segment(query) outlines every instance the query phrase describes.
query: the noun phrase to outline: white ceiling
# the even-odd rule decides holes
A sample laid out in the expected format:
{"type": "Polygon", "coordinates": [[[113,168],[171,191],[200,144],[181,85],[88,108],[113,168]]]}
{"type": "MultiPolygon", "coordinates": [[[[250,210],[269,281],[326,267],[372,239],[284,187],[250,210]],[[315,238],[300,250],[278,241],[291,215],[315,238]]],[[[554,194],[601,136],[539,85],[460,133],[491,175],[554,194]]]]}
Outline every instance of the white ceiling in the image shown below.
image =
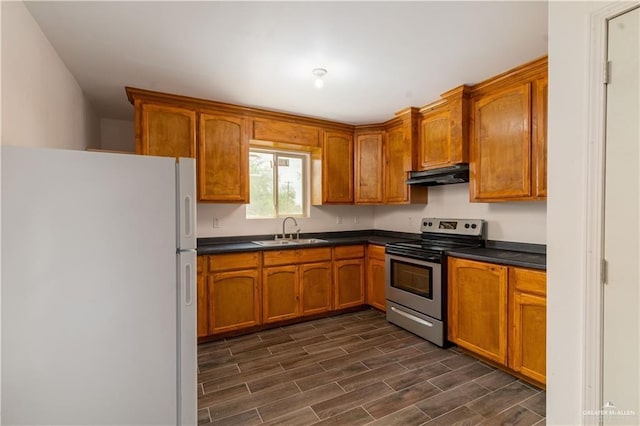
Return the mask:
{"type": "Polygon", "coordinates": [[[28,8],[102,118],[133,119],[133,109],[126,99],[124,86],[129,86],[293,113],[354,124],[381,122],[392,117],[394,112],[408,106],[421,106],[437,99],[440,94],[463,83],[472,84],[547,53],[547,2],[472,1],[412,2],[71,2],[27,2],[28,8]],[[314,88],[311,69],[322,66],[328,70],[323,89],[314,88]]]}

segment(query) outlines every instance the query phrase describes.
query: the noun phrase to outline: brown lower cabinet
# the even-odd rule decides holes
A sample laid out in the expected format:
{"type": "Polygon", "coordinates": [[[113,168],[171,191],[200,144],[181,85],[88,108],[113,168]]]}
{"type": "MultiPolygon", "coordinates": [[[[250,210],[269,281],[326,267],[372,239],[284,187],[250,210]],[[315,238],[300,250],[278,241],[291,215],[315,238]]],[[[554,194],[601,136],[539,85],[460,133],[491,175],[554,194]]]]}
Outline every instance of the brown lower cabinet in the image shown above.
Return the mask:
{"type": "Polygon", "coordinates": [[[261,298],[260,289],[260,276],[259,272],[260,255],[257,251],[248,253],[224,254],[198,257],[198,338],[218,333],[232,331],[260,324],[260,302],[261,298]]]}
{"type": "Polygon", "coordinates": [[[366,303],[385,312],[386,308],[385,283],[385,246],[369,245],[367,249],[367,280],[366,303]]]}
{"type": "Polygon", "coordinates": [[[343,246],[334,248],[334,309],[341,309],[365,304],[364,291],[364,279],[365,271],[364,269],[365,245],[355,245],[353,246],[343,246]]]}
{"type": "Polygon", "coordinates": [[[320,263],[304,264],[299,266],[299,272],[301,285],[300,286],[301,291],[300,300],[301,316],[321,313],[330,311],[332,308],[332,267],[331,262],[322,262],[320,263]]]}
{"type": "Polygon", "coordinates": [[[509,268],[509,305],[511,326],[508,338],[509,344],[509,367],[523,375],[544,384],[546,383],[546,272],[519,268],[509,268]]]}
{"type": "Polygon", "coordinates": [[[224,333],[248,330],[259,325],[276,323],[306,316],[326,313],[337,310],[365,305],[365,273],[371,275],[376,283],[367,293],[372,298],[366,302],[384,310],[384,260],[384,247],[376,246],[378,254],[370,258],[365,272],[365,244],[346,246],[275,250],[198,256],[197,268],[198,304],[198,338],[206,338],[224,333]]]}
{"type": "Polygon", "coordinates": [[[482,357],[504,366],[540,384],[546,384],[546,273],[542,271],[449,257],[448,264],[448,335],[450,341],[482,357]]]}
{"type": "Polygon", "coordinates": [[[263,269],[263,322],[266,323],[284,320],[299,316],[299,279],[297,271],[297,266],[277,266],[263,269]]]}
{"type": "Polygon", "coordinates": [[[270,323],[294,318],[305,315],[327,312],[332,309],[331,300],[331,248],[311,248],[305,249],[266,251],[263,255],[263,323],[270,323]]]}

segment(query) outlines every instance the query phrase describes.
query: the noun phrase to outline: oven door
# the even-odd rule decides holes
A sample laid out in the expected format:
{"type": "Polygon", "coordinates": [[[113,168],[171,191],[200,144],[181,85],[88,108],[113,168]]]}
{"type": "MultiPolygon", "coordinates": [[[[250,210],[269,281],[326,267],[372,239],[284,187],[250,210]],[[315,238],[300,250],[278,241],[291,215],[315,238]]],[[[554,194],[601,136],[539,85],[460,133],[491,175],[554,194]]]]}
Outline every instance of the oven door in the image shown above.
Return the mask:
{"type": "Polygon", "coordinates": [[[386,299],[414,310],[442,321],[442,269],[440,263],[419,260],[390,254],[386,254],[385,258],[386,262],[386,299]]]}

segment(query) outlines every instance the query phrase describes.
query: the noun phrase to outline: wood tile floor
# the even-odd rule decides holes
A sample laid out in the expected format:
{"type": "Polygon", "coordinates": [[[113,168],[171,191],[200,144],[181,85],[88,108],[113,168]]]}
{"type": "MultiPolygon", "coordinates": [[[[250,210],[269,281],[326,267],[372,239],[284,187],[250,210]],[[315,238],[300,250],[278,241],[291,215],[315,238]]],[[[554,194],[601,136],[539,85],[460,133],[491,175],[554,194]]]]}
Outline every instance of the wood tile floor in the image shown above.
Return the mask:
{"type": "Polygon", "coordinates": [[[457,348],[442,349],[386,321],[384,315],[374,310],[365,310],[200,345],[198,349],[199,375],[198,421],[200,425],[326,425],[488,425],[545,425],[545,392],[470,357],[457,348]]]}

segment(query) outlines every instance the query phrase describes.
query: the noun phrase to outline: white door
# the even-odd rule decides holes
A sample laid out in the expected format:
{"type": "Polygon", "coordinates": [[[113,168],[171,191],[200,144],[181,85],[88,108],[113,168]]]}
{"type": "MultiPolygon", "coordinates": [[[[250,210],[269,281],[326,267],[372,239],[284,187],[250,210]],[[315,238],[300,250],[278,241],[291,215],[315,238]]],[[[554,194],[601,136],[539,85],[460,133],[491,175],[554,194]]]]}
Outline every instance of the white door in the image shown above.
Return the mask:
{"type": "Polygon", "coordinates": [[[639,29],[640,9],[636,8],[609,21],[608,34],[608,59],[610,63],[610,76],[607,88],[605,184],[604,256],[608,263],[606,284],[604,290],[604,303],[603,396],[604,424],[640,425],[640,316],[639,312],[640,296],[639,203],[640,181],[639,177],[640,159],[640,100],[639,71],[640,34],[639,29]]]}

